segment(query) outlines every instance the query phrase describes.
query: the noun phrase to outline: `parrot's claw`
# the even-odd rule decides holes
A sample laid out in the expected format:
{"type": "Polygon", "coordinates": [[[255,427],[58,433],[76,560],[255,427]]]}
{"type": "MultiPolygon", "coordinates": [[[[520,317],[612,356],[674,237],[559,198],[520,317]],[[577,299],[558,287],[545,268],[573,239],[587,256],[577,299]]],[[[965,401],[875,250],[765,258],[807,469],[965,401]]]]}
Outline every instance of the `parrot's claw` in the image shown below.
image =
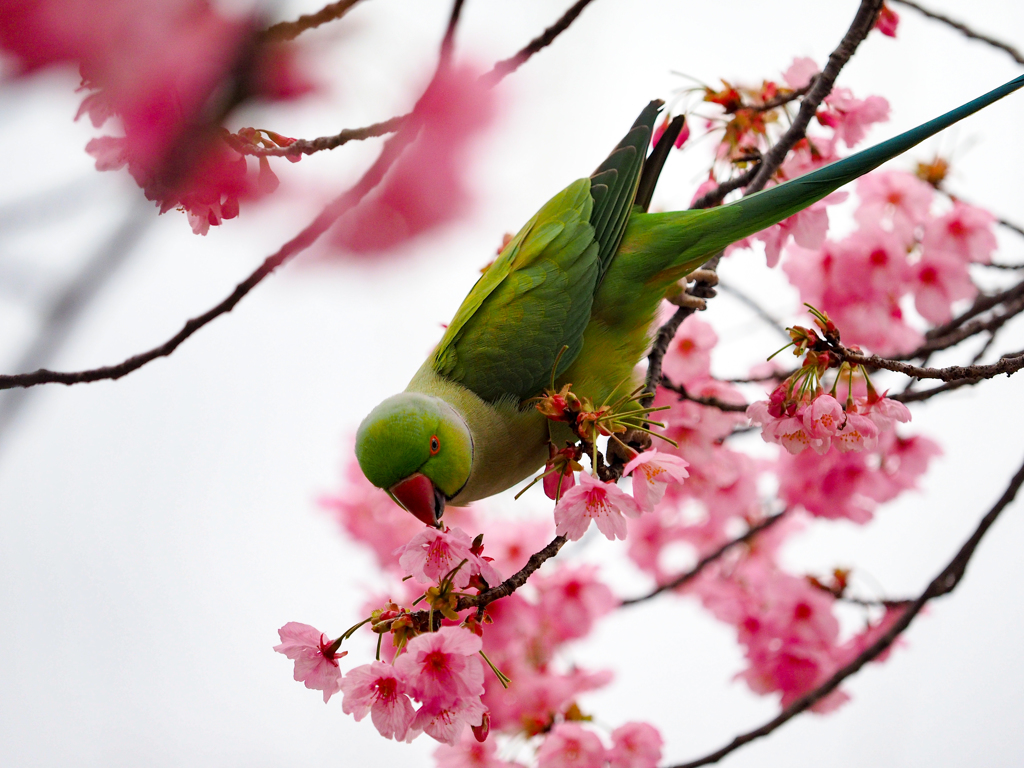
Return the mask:
{"type": "Polygon", "coordinates": [[[687,275],[687,281],[692,282],[701,282],[709,286],[713,286],[717,285],[719,281],[717,273],[713,270],[707,269],[698,269],[687,275]]]}
{"type": "Polygon", "coordinates": [[[688,308],[697,311],[702,311],[706,309],[706,301],[702,298],[696,297],[683,291],[678,294],[667,297],[668,301],[676,306],[688,308]]]}

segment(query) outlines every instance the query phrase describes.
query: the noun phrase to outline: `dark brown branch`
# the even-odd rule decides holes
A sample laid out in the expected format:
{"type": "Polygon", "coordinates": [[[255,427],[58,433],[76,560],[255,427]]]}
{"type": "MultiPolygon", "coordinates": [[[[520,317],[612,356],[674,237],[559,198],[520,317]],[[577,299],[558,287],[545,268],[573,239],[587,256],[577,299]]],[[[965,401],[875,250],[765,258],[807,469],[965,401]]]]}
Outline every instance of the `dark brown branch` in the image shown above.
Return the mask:
{"type": "Polygon", "coordinates": [[[998,362],[986,365],[954,366],[943,368],[926,368],[880,357],[876,355],[866,356],[844,350],[839,353],[847,363],[863,365],[871,369],[883,369],[922,379],[937,379],[948,382],[970,379],[987,379],[1003,374],[1009,375],[1024,367],[1024,350],[1003,356],[998,362]]]}
{"type": "Polygon", "coordinates": [[[1003,305],[1003,311],[985,320],[977,320],[967,323],[943,336],[931,337],[922,345],[913,351],[904,355],[897,356],[897,359],[907,360],[927,357],[935,352],[947,349],[981,333],[993,333],[1000,329],[1003,325],[1024,310],[1024,293],[1019,286],[1012,289],[1015,295],[1006,299],[1003,305]]]}
{"type": "Polygon", "coordinates": [[[492,86],[520,67],[535,54],[552,43],[558,36],[568,28],[592,0],[577,0],[556,22],[512,57],[496,63],[490,72],[483,76],[484,81],[492,86]]]}
{"type": "Polygon", "coordinates": [[[975,39],[988,44],[1009,54],[1018,64],[1024,64],[1024,58],[1017,49],[1009,45],[982,33],[976,32],[964,24],[942,14],[929,10],[910,0],[893,0],[893,2],[912,8],[928,18],[941,22],[957,30],[970,39],[975,39]]]}
{"type": "Polygon", "coordinates": [[[926,390],[914,391],[909,390],[904,392],[888,396],[890,399],[904,403],[924,401],[944,392],[951,391],[966,386],[976,384],[985,379],[977,378],[970,378],[952,381],[926,390]]]}
{"type": "Polygon", "coordinates": [[[757,163],[739,175],[725,181],[713,190],[709,191],[699,198],[690,207],[694,209],[700,209],[713,207],[721,203],[728,194],[737,189],[747,186],[757,173],[761,164],[757,163]]]}
{"type": "MultiPolygon", "coordinates": [[[[972,306],[956,317],[944,324],[928,331],[925,335],[926,340],[932,340],[947,336],[969,320],[1005,302],[1024,296],[1024,280],[1008,289],[996,294],[984,294],[976,298],[972,306]]],[[[911,353],[903,359],[911,359],[922,356],[911,353]]]]}
{"type": "Polygon", "coordinates": [[[406,145],[415,137],[416,131],[404,131],[389,139],[377,160],[354,186],[327,205],[310,224],[267,259],[224,300],[206,312],[187,321],[180,331],[164,343],[143,353],[135,355],[115,365],[74,372],[59,372],[41,369],[31,373],[0,376],[0,389],[34,386],[47,383],[56,383],[70,385],[107,379],[116,380],[138,369],[157,358],[169,356],[187,339],[197,331],[218,317],[231,311],[246,295],[269,275],[288,260],[308,247],[334,223],[340,216],[360,202],[379,182],[406,145]]]}
{"type": "Polygon", "coordinates": [[[741,536],[727,542],[713,552],[700,559],[692,569],[657,587],[648,593],[638,597],[626,599],[621,602],[620,607],[628,606],[647,601],[667,591],[673,590],[689,582],[701,573],[706,567],[720,558],[731,549],[739,545],[747,543],[759,534],[772,526],[784,516],[788,510],[783,511],[770,516],[750,527],[748,531],[741,536]]]}
{"type": "Polygon", "coordinates": [[[562,536],[556,536],[550,543],[541,550],[531,556],[524,567],[499,585],[474,596],[460,597],[456,610],[459,611],[474,607],[481,608],[492,602],[510,595],[525,584],[531,575],[535,572],[548,560],[554,557],[567,542],[566,538],[562,536]]]}
{"type": "Polygon", "coordinates": [[[450,61],[454,43],[454,36],[461,14],[465,0],[454,0],[453,7],[449,17],[449,21],[441,44],[440,55],[441,65],[447,65],[450,61]]]}
{"type": "Polygon", "coordinates": [[[1024,237],[1024,228],[1004,218],[997,218],[996,223],[1024,237]]]}
{"type": "Polygon", "coordinates": [[[315,28],[331,21],[339,19],[345,15],[359,0],[340,0],[326,6],[316,13],[301,16],[295,21],[275,23],[258,35],[260,42],[283,42],[292,40],[305,31],[315,28]]]}
{"type": "Polygon", "coordinates": [[[841,683],[888,649],[899,635],[906,629],[929,601],[935,598],[952,592],[963,578],[966,568],[980,541],[1001,513],[1013,500],[1024,481],[1024,464],[1018,470],[1001,497],[981,521],[974,532],[944,569],[936,576],[920,596],[909,605],[888,631],[820,686],[791,704],[770,721],[758,728],[735,737],[728,745],[702,758],[674,766],[674,768],[695,768],[714,763],[743,746],[769,734],[794,717],[805,711],[837,689],[841,683]]]}
{"type": "Polygon", "coordinates": [[[716,408],[716,409],[727,412],[740,412],[745,413],[748,406],[746,403],[741,404],[729,403],[713,397],[709,398],[695,396],[688,393],[684,385],[673,382],[663,375],[661,376],[660,386],[679,395],[681,400],[687,400],[706,407],[716,408]]]}

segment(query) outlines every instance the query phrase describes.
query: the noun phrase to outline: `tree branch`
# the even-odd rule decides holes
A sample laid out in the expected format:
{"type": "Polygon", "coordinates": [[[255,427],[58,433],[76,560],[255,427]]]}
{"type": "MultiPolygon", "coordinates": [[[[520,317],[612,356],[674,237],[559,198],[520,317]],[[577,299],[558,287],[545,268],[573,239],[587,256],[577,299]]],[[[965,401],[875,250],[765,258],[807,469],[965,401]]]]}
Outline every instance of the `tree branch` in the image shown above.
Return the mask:
{"type": "Polygon", "coordinates": [[[1016,48],[995,39],[985,34],[974,31],[966,25],[942,14],[929,10],[910,0],[891,0],[894,2],[912,8],[928,18],[941,22],[957,30],[970,39],[975,39],[988,44],[1009,54],[1018,64],[1024,64],[1024,58],[1016,48]]]}
{"type": "Polygon", "coordinates": [[[717,762],[739,748],[774,731],[794,717],[805,711],[837,689],[842,682],[887,650],[895,640],[912,622],[930,600],[952,592],[964,576],[966,568],[980,541],[1001,513],[1013,500],[1024,481],[1024,466],[1022,464],[1001,497],[981,521],[974,532],[944,569],[936,576],[920,596],[910,604],[889,630],[819,687],[809,692],[786,708],[774,718],[760,727],[735,737],[728,745],[702,758],[677,765],[672,768],[695,768],[717,762]]]}
{"type": "Polygon", "coordinates": [[[292,40],[305,31],[315,28],[331,21],[339,19],[345,15],[359,0],[340,0],[326,6],[314,14],[303,15],[294,21],[276,23],[260,33],[259,42],[283,42],[292,40]]]}
{"type": "Polygon", "coordinates": [[[254,145],[235,134],[228,133],[224,136],[225,140],[233,149],[241,154],[259,157],[298,157],[336,148],[351,141],[364,140],[396,132],[411,115],[407,113],[362,128],[344,129],[335,135],[320,137],[311,140],[299,139],[287,146],[279,147],[262,147],[254,145]]]}
{"type": "Polygon", "coordinates": [[[838,352],[846,362],[874,369],[883,369],[922,379],[938,379],[948,382],[952,382],[967,379],[987,379],[1003,374],[1009,375],[1024,367],[1024,350],[1005,355],[996,363],[987,365],[951,366],[944,368],[926,368],[880,357],[876,355],[866,356],[843,349],[838,352]]]}
{"type": "Polygon", "coordinates": [[[717,398],[712,397],[708,398],[695,396],[688,393],[684,385],[680,383],[674,383],[665,376],[663,374],[660,381],[660,386],[679,395],[681,400],[686,400],[707,407],[715,408],[725,412],[732,412],[745,413],[748,407],[747,403],[738,404],[726,402],[717,398]]]}
{"type": "Polygon", "coordinates": [[[768,517],[752,526],[741,536],[727,542],[713,552],[702,558],[698,562],[692,569],[657,587],[644,595],[623,600],[619,607],[625,607],[647,601],[667,591],[673,590],[687,583],[696,577],[709,565],[717,560],[729,550],[739,545],[747,543],[759,534],[772,526],[787,514],[788,510],[784,510],[768,517]]]}
{"type": "Polygon", "coordinates": [[[483,80],[491,85],[496,84],[506,76],[516,70],[535,54],[552,43],[558,36],[568,28],[592,0],[578,0],[556,22],[512,57],[498,62],[494,66],[491,71],[483,76],[483,80]]]}
{"type": "Polygon", "coordinates": [[[531,575],[535,572],[548,560],[554,557],[568,541],[564,536],[556,536],[546,547],[531,556],[524,567],[499,585],[473,596],[460,597],[455,611],[461,611],[471,607],[482,608],[492,602],[510,595],[525,584],[531,575]]]}

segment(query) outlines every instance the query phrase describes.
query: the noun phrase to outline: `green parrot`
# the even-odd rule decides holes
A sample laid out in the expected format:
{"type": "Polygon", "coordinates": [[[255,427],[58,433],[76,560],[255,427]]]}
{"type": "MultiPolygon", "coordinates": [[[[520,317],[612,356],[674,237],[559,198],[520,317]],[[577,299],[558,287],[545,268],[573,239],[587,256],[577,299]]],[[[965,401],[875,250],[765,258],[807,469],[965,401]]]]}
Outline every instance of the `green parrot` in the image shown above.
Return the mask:
{"type": "Polygon", "coordinates": [[[507,489],[533,473],[548,460],[553,425],[529,402],[551,384],[572,383],[572,392],[601,404],[625,381],[648,350],[659,303],[682,279],[726,246],[785,219],[956,122],[1023,86],[1024,75],[957,109],[842,161],[720,207],[651,214],[645,211],[672,138],[664,137],[646,158],[661,102],[649,103],[617,147],[589,178],[578,179],[552,198],[525,224],[478,280],[458,310],[437,347],[414,376],[405,391],[383,401],[360,423],[355,453],[366,478],[427,525],[438,525],[446,504],[463,505],[507,489]]]}

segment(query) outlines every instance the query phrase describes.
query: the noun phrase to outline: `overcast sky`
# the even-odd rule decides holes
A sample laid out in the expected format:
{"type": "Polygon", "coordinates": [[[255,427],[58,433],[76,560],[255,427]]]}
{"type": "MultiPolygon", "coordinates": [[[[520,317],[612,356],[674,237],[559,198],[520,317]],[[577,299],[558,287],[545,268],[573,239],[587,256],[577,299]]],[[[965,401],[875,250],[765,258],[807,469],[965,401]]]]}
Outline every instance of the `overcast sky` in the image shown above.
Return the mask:
{"type": "MultiPolygon", "coordinates": [[[[378,264],[339,259],[319,247],[284,269],[174,353],[118,382],[34,390],[0,439],[0,765],[84,768],[422,764],[435,742],[396,745],[291,680],[291,664],[271,650],[285,621],[304,621],[335,634],[354,622],[374,572],[368,555],[347,541],[315,499],[339,487],[355,425],[376,401],[403,388],[507,231],[515,231],[554,192],[594,170],[650,98],[668,98],[691,77],[752,83],[778,76],[797,55],[823,63],[854,15],[856,0],[709,3],[662,0],[596,0],[564,36],[500,85],[500,120],[475,151],[469,171],[476,195],[472,216],[378,264]]],[[[833,715],[803,717],[727,759],[728,766],[1019,766],[1024,758],[1019,551],[1024,543],[1024,505],[1017,504],[995,526],[957,592],[931,606],[887,663],[865,670],[846,687],[854,700],[833,715]]],[[[0,370],[11,371],[36,333],[40,307],[129,217],[142,195],[122,174],[96,174],[82,147],[96,133],[87,122],[75,123],[77,75],[53,71],[0,89],[0,370]]],[[[208,309],[361,172],[380,150],[373,140],[279,166],[283,186],[275,198],[199,239],[177,211],[152,220],[135,249],[75,327],[52,364],[66,370],[112,363],[166,339],[189,317],[208,309]]],[[[797,573],[850,564],[888,595],[915,594],[939,571],[998,495],[1024,456],[1019,380],[1003,378],[915,409],[912,431],[936,438],[945,450],[918,492],[883,508],[869,527],[830,521],[812,525],[786,548],[785,563],[797,573]]],[[[615,684],[584,702],[606,724],[641,718],[658,725],[666,739],[666,763],[699,756],[776,713],[776,699],[755,696],[732,677],[744,666],[733,630],[710,619],[694,602],[668,598],[610,618],[567,658],[619,670],[615,684]]],[[[450,4],[436,0],[365,0],[344,21],[308,35],[310,61],[324,86],[311,100],[234,118],[294,136],[315,137],[405,112],[431,68],[450,4]]],[[[871,35],[837,84],[890,99],[892,120],[871,132],[872,143],[947,110],[1021,73],[1010,57],[900,8],[899,38],[871,35]]],[[[1023,94],[1015,94],[911,154],[916,160],[955,147],[952,190],[1009,218],[1024,220],[1023,94]]],[[[559,16],[570,0],[468,0],[457,42],[458,55],[485,65],[513,53],[559,16]]],[[[775,349],[776,339],[724,296],[705,315],[723,339],[713,365],[720,375],[740,373],[775,349]]],[[[777,313],[794,319],[795,295],[758,253],[732,256],[722,273],[777,313]]],[[[1024,5],[996,0],[928,2],[1018,47],[1024,46],[1024,5]]],[[[686,207],[708,163],[701,145],[672,157],[654,202],[661,208],[686,207]]],[[[624,595],[644,583],[603,541],[574,555],[610,563],[609,574],[624,595]]],[[[1001,260],[1024,262],[1024,240],[1001,236],[1001,260]]],[[[280,6],[281,18],[317,9],[318,3],[297,0],[280,6]]],[[[1022,347],[1020,324],[1009,327],[1007,349],[1022,347]]]]}

